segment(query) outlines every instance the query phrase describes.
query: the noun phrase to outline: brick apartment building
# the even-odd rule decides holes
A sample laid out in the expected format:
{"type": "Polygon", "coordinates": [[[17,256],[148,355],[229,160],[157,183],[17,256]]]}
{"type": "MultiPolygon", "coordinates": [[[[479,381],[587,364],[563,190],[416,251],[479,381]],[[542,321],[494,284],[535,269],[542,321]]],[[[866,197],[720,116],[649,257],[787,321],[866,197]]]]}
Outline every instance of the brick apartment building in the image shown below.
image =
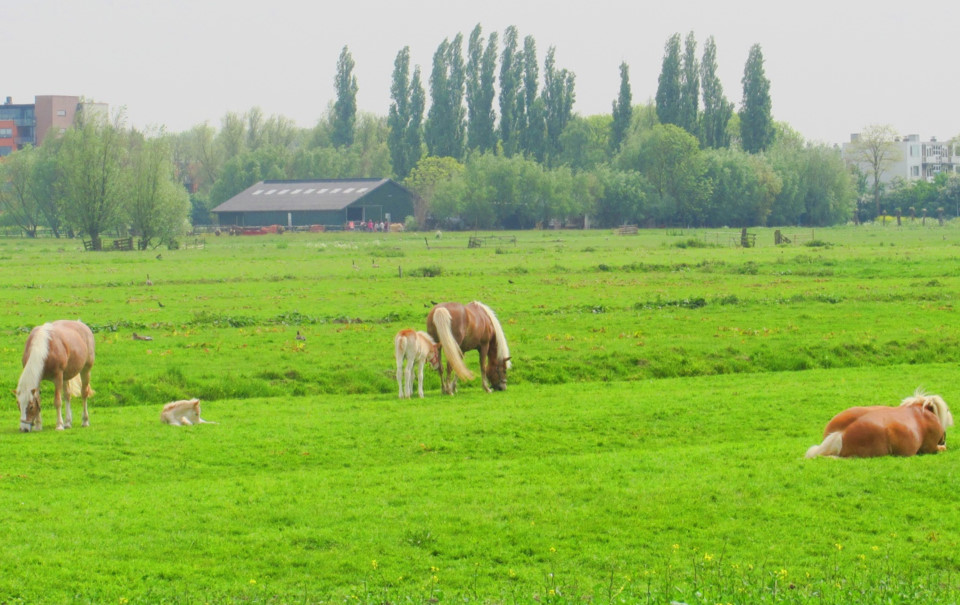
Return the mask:
{"type": "Polygon", "coordinates": [[[0,158],[27,145],[39,146],[51,133],[58,134],[63,132],[72,125],[78,111],[95,112],[104,116],[108,115],[108,105],[104,103],[94,103],[83,101],[79,96],[47,95],[35,96],[33,104],[15,104],[9,95],[0,107],[0,158]]]}

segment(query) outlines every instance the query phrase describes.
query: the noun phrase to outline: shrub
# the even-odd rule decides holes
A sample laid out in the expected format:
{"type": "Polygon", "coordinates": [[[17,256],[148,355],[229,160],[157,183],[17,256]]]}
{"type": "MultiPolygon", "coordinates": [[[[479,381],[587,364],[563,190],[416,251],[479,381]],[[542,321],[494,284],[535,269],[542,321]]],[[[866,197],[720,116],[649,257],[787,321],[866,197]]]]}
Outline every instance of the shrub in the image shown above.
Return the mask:
{"type": "Polygon", "coordinates": [[[442,275],[442,267],[435,265],[421,267],[410,271],[406,274],[413,277],[438,277],[442,275]]]}
{"type": "Polygon", "coordinates": [[[694,238],[688,238],[688,239],[677,242],[674,245],[679,248],[706,248],[712,246],[704,241],[694,238]]]}
{"type": "Polygon", "coordinates": [[[371,250],[370,254],[374,257],[389,258],[400,257],[404,257],[405,253],[399,247],[378,247],[371,250]]]}

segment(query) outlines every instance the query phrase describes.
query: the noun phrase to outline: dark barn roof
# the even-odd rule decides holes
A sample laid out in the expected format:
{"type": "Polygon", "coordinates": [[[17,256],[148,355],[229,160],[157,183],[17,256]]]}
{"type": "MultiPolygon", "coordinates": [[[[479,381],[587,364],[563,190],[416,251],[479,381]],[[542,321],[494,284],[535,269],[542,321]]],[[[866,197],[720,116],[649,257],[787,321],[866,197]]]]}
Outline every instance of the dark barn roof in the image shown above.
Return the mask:
{"type": "Polygon", "coordinates": [[[394,188],[409,194],[404,188],[389,179],[357,179],[283,180],[261,181],[212,209],[212,213],[278,211],[290,212],[309,211],[341,210],[363,199],[383,187],[394,188]]]}

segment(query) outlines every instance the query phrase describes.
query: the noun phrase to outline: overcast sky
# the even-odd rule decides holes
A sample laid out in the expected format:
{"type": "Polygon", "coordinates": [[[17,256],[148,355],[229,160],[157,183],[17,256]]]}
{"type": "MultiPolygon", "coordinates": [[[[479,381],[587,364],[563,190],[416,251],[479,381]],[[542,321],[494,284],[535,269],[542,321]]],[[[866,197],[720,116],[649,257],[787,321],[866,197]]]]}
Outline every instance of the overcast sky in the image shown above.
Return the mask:
{"type": "Polygon", "coordinates": [[[176,133],[206,122],[219,128],[224,114],[260,107],[265,115],[282,115],[307,128],[316,124],[335,97],[333,84],[339,52],[346,44],[355,61],[359,110],[387,115],[393,62],[399,49],[409,45],[413,62],[429,77],[432,55],[442,40],[463,33],[465,40],[478,23],[487,34],[513,25],[536,40],[541,70],[548,47],[555,46],[557,65],[576,74],[576,112],[582,115],[609,113],[619,90],[619,63],[628,63],[634,103],[654,98],[665,44],[671,34],[694,32],[700,56],[705,39],[715,37],[720,75],[726,96],[739,107],[742,95],[741,79],[750,46],[760,43],[771,88],[773,114],[812,141],[841,143],[868,124],[890,124],[901,133],[946,139],[960,135],[960,46],[956,34],[960,5],[956,0],[920,5],[884,0],[809,0],[786,3],[775,0],[689,0],[650,2],[634,0],[497,0],[345,1],[245,0],[0,0],[0,14],[4,27],[0,102],[10,95],[15,103],[32,103],[35,94],[79,95],[126,110],[127,123],[138,128],[163,127],[176,133]]]}

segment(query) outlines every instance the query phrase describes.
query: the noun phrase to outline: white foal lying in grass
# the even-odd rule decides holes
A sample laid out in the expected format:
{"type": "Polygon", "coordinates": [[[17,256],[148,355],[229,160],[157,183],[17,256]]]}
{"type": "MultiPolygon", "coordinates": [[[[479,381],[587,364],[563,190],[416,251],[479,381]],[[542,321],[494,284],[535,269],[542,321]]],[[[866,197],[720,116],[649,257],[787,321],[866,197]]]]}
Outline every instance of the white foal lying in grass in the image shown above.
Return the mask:
{"type": "Polygon", "coordinates": [[[182,400],[169,403],[165,405],[161,413],[161,422],[175,426],[199,424],[203,423],[218,424],[214,422],[207,421],[201,418],[200,400],[195,398],[190,400],[182,400]]]}

